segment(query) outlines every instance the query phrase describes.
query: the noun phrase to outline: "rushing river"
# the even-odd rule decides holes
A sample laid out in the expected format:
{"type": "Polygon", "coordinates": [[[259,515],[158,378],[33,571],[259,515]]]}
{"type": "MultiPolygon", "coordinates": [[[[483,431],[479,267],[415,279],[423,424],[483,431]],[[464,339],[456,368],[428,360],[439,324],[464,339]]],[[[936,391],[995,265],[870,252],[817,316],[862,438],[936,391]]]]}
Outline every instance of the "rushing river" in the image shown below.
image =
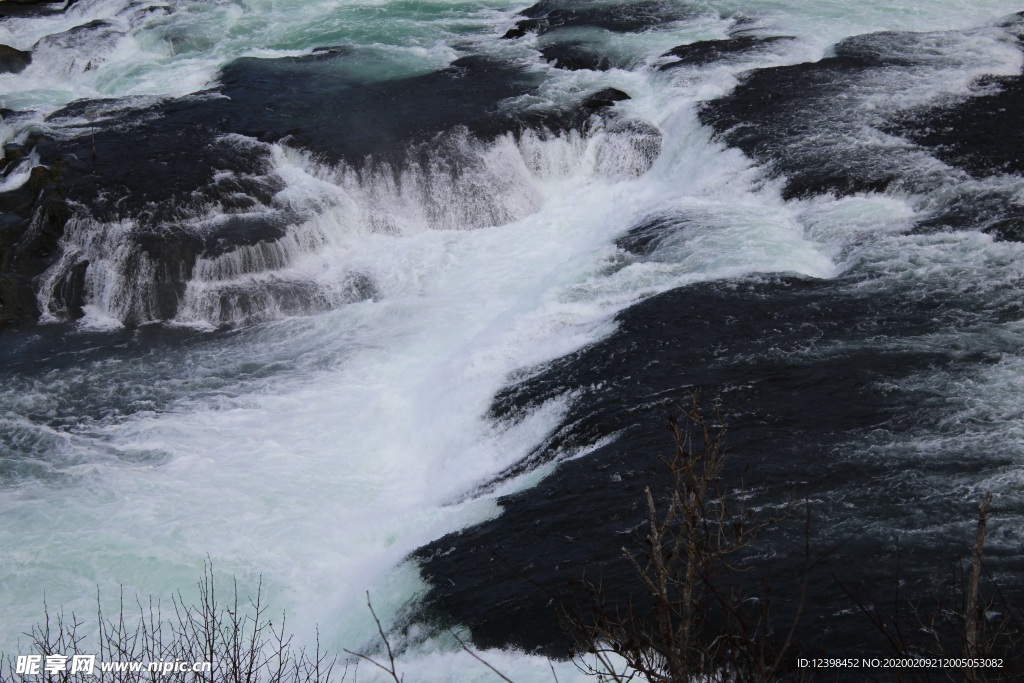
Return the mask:
{"type": "MultiPolygon", "coordinates": [[[[84,615],[118,595],[189,596],[207,561],[247,592],[262,584],[303,643],[316,633],[332,649],[363,647],[376,633],[364,602],[367,590],[386,621],[404,614],[402,662],[410,681],[488,680],[488,671],[420,621],[423,603],[467,627],[492,662],[521,682],[551,680],[546,653],[558,630],[544,600],[492,560],[496,548],[551,584],[617,559],[639,495],[668,445],[663,416],[696,386],[722,397],[736,463],[748,468],[752,496],[769,504],[808,494],[823,545],[852,537],[835,563],[888,577],[898,539],[912,581],[950,573],[970,547],[972,516],[984,490],[997,494],[989,547],[993,572],[1019,591],[1024,467],[1024,150],[1015,113],[1024,101],[1021,2],[766,0],[546,2],[532,9],[500,0],[79,0],[70,5],[0,6],[0,42],[17,51],[0,75],[0,139],[9,145],[0,192],[3,226],[0,374],[0,649],[12,654],[47,602],[84,615]]],[[[852,631],[840,596],[810,617],[824,630],[852,631]]]]}

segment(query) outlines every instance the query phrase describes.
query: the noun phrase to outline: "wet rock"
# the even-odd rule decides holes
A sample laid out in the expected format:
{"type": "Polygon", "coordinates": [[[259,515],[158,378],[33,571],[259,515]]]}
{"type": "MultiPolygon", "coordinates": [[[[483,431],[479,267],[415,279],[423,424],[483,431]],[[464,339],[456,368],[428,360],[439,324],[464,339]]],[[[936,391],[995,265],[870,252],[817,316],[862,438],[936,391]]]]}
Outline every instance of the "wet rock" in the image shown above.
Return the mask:
{"type": "Polygon", "coordinates": [[[42,59],[44,54],[47,68],[70,74],[88,71],[97,67],[116,46],[124,32],[108,21],[94,20],[63,32],[49,35],[42,38],[33,46],[33,52],[42,59]]]}
{"type": "Polygon", "coordinates": [[[627,93],[615,88],[605,88],[587,97],[584,101],[583,106],[592,110],[596,110],[613,106],[615,103],[631,99],[627,93]]]}
{"type": "Polygon", "coordinates": [[[367,157],[399,163],[410,146],[429,141],[439,134],[459,126],[480,139],[488,139],[532,125],[558,125],[557,116],[550,114],[521,114],[502,106],[502,101],[533,92],[539,86],[541,77],[504,62],[471,55],[457,60],[444,70],[418,76],[375,83],[360,83],[331,66],[331,59],[241,59],[226,68],[221,78],[222,90],[232,101],[216,105],[232,112],[231,125],[234,131],[268,141],[289,137],[293,144],[310,149],[329,161],[361,164],[367,157]]]}
{"type": "MultiPolygon", "coordinates": [[[[202,225],[202,231],[175,224],[166,224],[136,231],[131,235],[140,253],[144,254],[152,273],[152,299],[155,303],[155,310],[144,312],[150,319],[171,319],[177,314],[179,302],[199,257],[213,258],[241,247],[254,245],[261,242],[273,242],[285,235],[288,219],[279,215],[227,215],[211,224],[202,225]]],[[[144,317],[131,323],[146,322],[144,317]]]]}
{"type": "Polygon", "coordinates": [[[220,315],[219,321],[223,323],[239,321],[254,322],[267,319],[269,310],[281,314],[303,315],[318,310],[326,311],[341,303],[352,303],[370,299],[377,294],[377,289],[372,279],[362,273],[352,273],[341,286],[343,292],[340,298],[329,297],[313,282],[272,282],[257,290],[249,287],[228,286],[221,289],[217,296],[217,309],[220,315]]]}
{"type": "Polygon", "coordinates": [[[59,255],[59,244],[70,209],[57,190],[55,173],[48,169],[33,169],[32,179],[19,188],[0,194],[0,284],[3,290],[0,294],[0,328],[37,319],[40,315],[34,291],[34,279],[54,263],[59,255]]]}
{"type": "Polygon", "coordinates": [[[53,293],[50,313],[55,316],[76,320],[84,316],[83,306],[86,302],[86,274],[90,265],[88,261],[80,261],[67,270],[56,282],[53,293]]]}
{"type": "Polygon", "coordinates": [[[987,94],[962,99],[945,105],[913,111],[889,124],[885,130],[908,138],[918,144],[927,147],[936,156],[951,165],[961,168],[976,177],[1007,173],[1024,174],[1024,129],[1020,124],[1019,114],[1024,108],[1024,76],[983,78],[979,83],[987,94]]]}
{"type": "MultiPolygon", "coordinates": [[[[664,496],[670,482],[660,457],[671,451],[671,434],[658,428],[670,413],[688,404],[693,387],[701,387],[708,398],[723,393],[724,420],[729,426],[729,465],[723,477],[729,482],[745,481],[749,491],[784,505],[794,484],[816,481],[815,495],[835,487],[862,487],[868,499],[879,496],[877,473],[864,472],[859,459],[836,463],[832,448],[855,432],[893,424],[894,415],[914,413],[905,394],[885,391],[883,385],[952,361],[939,350],[912,350],[896,343],[879,350],[878,335],[920,335],[939,329],[976,301],[946,300],[938,321],[935,300],[904,301],[902,293],[859,295],[855,282],[762,277],[684,287],[643,301],[618,315],[616,331],[605,340],[547,365],[497,395],[490,416],[501,423],[515,422],[555,397],[573,397],[559,427],[523,462],[506,472],[509,477],[552,461],[560,463],[542,481],[528,490],[497,499],[503,512],[493,519],[429,543],[414,554],[430,587],[423,604],[439,625],[458,624],[468,627],[479,648],[516,647],[562,657],[570,644],[559,626],[551,593],[567,595],[569,582],[585,576],[624,602],[629,597],[642,613],[650,598],[620,548],[642,548],[644,486],[664,496]],[[828,342],[845,352],[808,356],[804,344],[828,342]],[[569,457],[599,443],[583,457],[569,457]],[[800,436],[779,441],[780,433],[800,436]]],[[[809,631],[799,642],[845,642],[856,652],[865,633],[858,616],[838,619],[845,597],[825,570],[809,589],[829,621],[804,622],[809,631]]],[[[773,590],[783,611],[801,591],[786,583],[801,576],[801,538],[771,540],[781,559],[792,549],[792,573],[772,564],[773,590]]],[[[884,547],[890,543],[889,528],[864,543],[869,547],[884,547]]],[[[839,568],[858,552],[846,548],[835,560],[839,568]]]]}
{"type": "Polygon", "coordinates": [[[917,230],[981,230],[1003,239],[1024,239],[1024,213],[1012,187],[959,184],[943,166],[928,161],[928,154],[979,179],[997,174],[1024,174],[1024,136],[1014,114],[1024,105],[1024,77],[986,77],[977,82],[974,96],[940,99],[936,104],[907,111],[883,106],[859,107],[857,101],[868,93],[875,103],[883,101],[885,91],[899,88],[899,74],[960,64],[955,33],[920,34],[887,32],[849,38],[835,46],[835,55],[817,62],[757,70],[749,74],[729,96],[702,105],[700,120],[714,128],[719,137],[764,165],[769,174],[784,177],[783,196],[788,199],[828,193],[846,195],[861,192],[884,192],[894,187],[925,195],[934,194],[947,182],[957,182],[956,192],[942,193],[917,223],[917,230]]]}
{"type": "Polygon", "coordinates": [[[15,163],[19,162],[28,156],[30,149],[28,145],[12,143],[8,143],[3,146],[3,154],[2,161],[5,163],[15,163]]]}
{"type": "Polygon", "coordinates": [[[612,67],[607,56],[601,54],[592,47],[580,42],[570,42],[568,43],[558,43],[545,47],[540,50],[543,58],[557,68],[568,70],[584,70],[605,71],[612,67]]]}
{"type": "MultiPolygon", "coordinates": [[[[155,103],[127,99],[74,102],[49,116],[47,122],[62,128],[61,138],[42,136],[32,144],[41,161],[25,188],[0,196],[0,208],[9,208],[21,233],[8,240],[11,268],[4,271],[37,277],[56,261],[64,225],[73,212],[100,225],[129,221],[130,227],[121,239],[134,244],[133,256],[120,262],[124,279],[146,289],[136,299],[150,303],[125,315],[127,324],[173,317],[198,259],[281,238],[300,216],[274,203],[285,184],[273,171],[268,143],[283,141],[311,152],[324,161],[359,167],[367,163],[418,164],[433,152],[448,155],[452,174],[460,173],[462,146],[444,143],[453,134],[485,141],[529,128],[546,131],[584,127],[595,113],[629,96],[611,88],[581,99],[575,107],[516,109],[514,99],[535,92],[543,76],[507,63],[482,57],[466,57],[437,72],[383,82],[359,82],[337,63],[349,54],[345,48],[326,48],[308,56],[278,59],[240,59],[225,68],[216,91],[155,103]]],[[[58,287],[58,308],[77,316],[82,271],[70,271],[58,287]]]]}
{"type": "MultiPolygon", "coordinates": [[[[224,136],[227,132],[207,105],[207,97],[186,98],[138,110],[127,110],[81,126],[87,131],[71,140],[41,139],[36,148],[44,162],[59,160],[65,169],[61,179],[61,189],[69,199],[86,207],[95,219],[107,221],[130,217],[146,225],[176,220],[206,209],[213,209],[224,194],[243,191],[267,201],[282,187],[282,183],[267,176],[268,151],[262,146],[224,136]],[[219,178],[231,177],[234,182],[227,187],[219,178]]],[[[88,117],[88,113],[78,104],[53,114],[49,119],[88,117]]]]}
{"type": "Polygon", "coordinates": [[[672,232],[678,229],[681,222],[678,216],[656,216],[642,222],[617,239],[615,243],[617,247],[638,256],[646,256],[651,254],[670,236],[672,232]]]}
{"type": "Polygon", "coordinates": [[[64,227],[71,213],[70,208],[54,187],[49,187],[41,192],[35,204],[33,216],[28,227],[14,246],[14,255],[12,263],[16,271],[24,273],[34,273],[41,272],[54,262],[59,250],[60,240],[64,233],[64,227]]]}
{"type": "Polygon", "coordinates": [[[45,16],[63,13],[79,0],[56,1],[52,0],[3,0],[0,4],[0,19],[7,17],[26,17],[45,16]]]}
{"type": "Polygon", "coordinates": [[[435,73],[368,84],[356,81],[337,65],[346,52],[332,49],[303,57],[276,59],[242,58],[225,67],[217,91],[132,109],[131,102],[87,101],[73,103],[47,118],[69,132],[81,127],[82,133],[70,140],[40,139],[36,147],[45,164],[60,161],[65,169],[60,186],[68,198],[85,206],[99,220],[113,220],[128,216],[150,225],[175,220],[206,205],[225,213],[253,207],[249,199],[266,206],[283,186],[270,170],[268,143],[287,139],[289,145],[305,148],[328,162],[360,166],[367,158],[401,164],[412,149],[452,130],[462,130],[483,141],[529,128],[561,130],[584,125],[593,110],[629,97],[612,89],[600,92],[574,108],[518,110],[509,104],[515,98],[535,92],[543,77],[508,63],[482,57],[466,57],[435,73]]]}
{"type": "Polygon", "coordinates": [[[615,32],[636,32],[650,29],[665,23],[691,18],[699,14],[700,10],[692,6],[661,0],[643,0],[631,3],[568,3],[563,0],[542,0],[519,13],[526,19],[518,21],[515,28],[505,34],[505,38],[521,37],[528,32],[543,34],[561,27],[593,27],[615,32]]]}
{"type": "Polygon", "coordinates": [[[0,45],[0,73],[21,73],[32,62],[32,56],[31,52],[19,50],[6,45],[0,45]]]}
{"type": "Polygon", "coordinates": [[[854,93],[880,69],[897,69],[927,59],[927,54],[915,54],[915,34],[880,33],[843,40],[835,48],[835,55],[815,62],[761,69],[751,72],[728,96],[702,104],[699,114],[700,120],[714,129],[722,139],[768,167],[772,173],[786,178],[783,194],[786,199],[829,193],[845,195],[861,192],[881,192],[899,180],[903,171],[903,159],[882,143],[843,147],[841,153],[833,146],[855,135],[870,121],[861,110],[836,105],[850,93],[854,93]]]}
{"type": "Polygon", "coordinates": [[[0,272],[0,330],[16,327],[37,320],[40,315],[32,283],[30,278],[13,273],[6,273],[0,272]]]}
{"type": "Polygon", "coordinates": [[[676,47],[666,53],[662,56],[678,58],[674,61],[665,64],[658,68],[663,71],[686,65],[699,66],[716,62],[730,57],[743,56],[764,51],[769,46],[782,42],[791,41],[793,37],[783,36],[767,37],[741,36],[723,40],[706,40],[676,47]]]}

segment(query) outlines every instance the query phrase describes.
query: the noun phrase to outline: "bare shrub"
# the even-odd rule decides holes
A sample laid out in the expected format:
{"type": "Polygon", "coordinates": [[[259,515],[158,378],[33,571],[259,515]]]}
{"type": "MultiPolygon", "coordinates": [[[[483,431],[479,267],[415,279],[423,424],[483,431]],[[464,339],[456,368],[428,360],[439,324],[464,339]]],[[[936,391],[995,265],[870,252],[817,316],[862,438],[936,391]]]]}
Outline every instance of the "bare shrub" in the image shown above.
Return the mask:
{"type": "Polygon", "coordinates": [[[792,642],[807,590],[807,579],[814,563],[806,547],[804,579],[793,620],[782,633],[777,633],[773,619],[771,586],[766,577],[758,590],[751,590],[749,572],[738,565],[740,551],[749,548],[762,530],[779,520],[744,508],[738,492],[727,490],[722,481],[727,430],[716,402],[712,419],[704,416],[696,394],[681,418],[670,418],[669,428],[675,446],[671,457],[662,458],[672,478],[666,501],[660,503],[649,487],[644,490],[647,515],[643,552],[621,549],[651,601],[651,608],[638,609],[630,600],[605,593],[600,583],[579,580],[575,602],[562,601],[563,624],[574,642],[575,662],[580,669],[604,681],[625,681],[637,678],[655,683],[690,683],[694,681],[773,681],[785,670],[798,679],[803,674],[793,669],[792,642]]]}
{"type": "Polygon", "coordinates": [[[200,582],[198,605],[188,605],[180,593],[173,598],[171,613],[165,617],[159,602],[135,600],[135,605],[126,604],[122,593],[117,613],[112,617],[104,615],[97,595],[96,630],[87,638],[85,624],[76,614],[66,615],[62,609],[53,615],[44,604],[44,620],[26,633],[29,653],[46,658],[54,655],[68,657],[64,671],[39,669],[41,674],[19,673],[12,656],[0,657],[0,683],[156,683],[330,683],[345,679],[334,676],[337,660],[321,651],[318,637],[312,651],[292,646],[292,636],[287,634],[284,613],[276,626],[270,619],[261,582],[254,597],[242,601],[236,582],[224,602],[216,591],[212,564],[207,562],[200,582]],[[149,663],[210,663],[198,671],[150,670],[149,663]],[[70,663],[74,654],[95,656],[93,672],[73,671],[70,663]],[[102,667],[103,663],[123,663],[123,667],[102,667]]]}
{"type": "MultiPolygon", "coordinates": [[[[916,600],[897,594],[891,608],[887,608],[863,585],[840,584],[883,639],[891,657],[901,660],[920,660],[945,663],[935,667],[900,667],[889,672],[889,678],[898,683],[921,683],[933,681],[963,681],[967,683],[986,683],[1000,681],[1018,681],[1024,679],[1024,612],[1004,595],[999,585],[987,571],[984,561],[984,547],[987,527],[992,510],[992,493],[987,493],[979,506],[976,535],[967,566],[947,590],[938,590],[926,600],[916,600]]],[[[894,585],[900,586],[898,561],[894,585]]]]}

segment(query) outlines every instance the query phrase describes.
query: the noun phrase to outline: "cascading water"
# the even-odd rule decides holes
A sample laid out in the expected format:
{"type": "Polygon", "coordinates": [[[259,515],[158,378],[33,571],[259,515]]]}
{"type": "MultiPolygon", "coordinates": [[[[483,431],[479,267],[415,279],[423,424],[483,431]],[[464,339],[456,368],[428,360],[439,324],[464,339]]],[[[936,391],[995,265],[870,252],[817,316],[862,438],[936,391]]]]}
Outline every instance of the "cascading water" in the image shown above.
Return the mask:
{"type": "MultiPolygon", "coordinates": [[[[33,56],[22,72],[0,74],[4,229],[25,231],[4,253],[0,388],[1,648],[15,653],[19,635],[40,618],[43,599],[83,614],[119,593],[162,596],[194,585],[206,559],[249,592],[260,580],[305,643],[318,633],[331,649],[360,647],[374,636],[364,591],[384,616],[412,615],[401,660],[413,680],[488,680],[488,673],[417,615],[425,595],[444,604],[487,645],[538,645],[522,632],[494,638],[486,625],[504,608],[489,599],[486,561],[460,530],[536,559],[538,573],[607,558],[575,558],[566,531],[586,527],[570,501],[611,454],[642,446],[633,434],[692,383],[723,388],[746,414],[802,435],[807,447],[760,466],[767,482],[819,477],[828,533],[958,544],[975,492],[996,490],[1004,516],[992,521],[997,573],[1019,539],[1022,414],[1014,390],[1021,372],[1020,231],[1024,182],[1011,164],[983,174],[914,131],[913,115],[1003,93],[1023,64],[1014,2],[808,3],[763,0],[687,3],[563,3],[577,14],[519,26],[521,5],[505,2],[143,2],[79,0],[67,9],[0,17],[0,42],[33,56]],[[12,316],[15,293],[40,322],[12,316]],[[521,528],[519,506],[547,516],[521,528]]],[[[487,659],[519,681],[551,680],[545,658],[492,648],[487,659]]],[[[737,448],[763,454],[778,447],[739,419],[737,448]]],[[[608,510],[631,506],[611,482],[636,473],[625,465],[599,484],[608,510]]]]}

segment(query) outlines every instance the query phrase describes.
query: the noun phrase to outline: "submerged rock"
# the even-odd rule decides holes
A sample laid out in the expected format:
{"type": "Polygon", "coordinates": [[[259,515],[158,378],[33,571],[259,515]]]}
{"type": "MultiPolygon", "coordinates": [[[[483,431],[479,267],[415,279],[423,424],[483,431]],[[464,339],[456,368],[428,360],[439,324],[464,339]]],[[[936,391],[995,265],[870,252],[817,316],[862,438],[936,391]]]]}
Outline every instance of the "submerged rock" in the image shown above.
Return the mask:
{"type": "Polygon", "coordinates": [[[569,42],[567,43],[558,43],[545,47],[540,50],[543,58],[557,68],[568,70],[583,70],[606,71],[611,68],[611,63],[607,56],[603,55],[591,46],[581,42],[569,42]]]}
{"type": "Polygon", "coordinates": [[[34,53],[46,63],[47,69],[64,72],[66,74],[89,71],[101,64],[123,36],[124,32],[112,23],[104,20],[94,20],[62,32],[48,35],[38,40],[32,48],[34,53]]]}
{"type": "Polygon", "coordinates": [[[931,105],[905,109],[884,104],[888,92],[893,100],[907,78],[921,79],[923,73],[961,66],[956,33],[922,34],[886,32],[848,38],[835,46],[834,55],[815,62],[752,71],[730,95],[701,105],[700,120],[713,128],[721,139],[763,164],[768,173],[784,178],[783,195],[787,199],[831,193],[838,196],[866,192],[884,192],[895,186],[936,199],[918,221],[917,230],[973,229],[985,231],[1004,239],[1024,240],[1024,212],[1013,186],[962,185],[943,165],[928,161],[929,155],[979,178],[1002,174],[1024,174],[1024,136],[1015,116],[1024,102],[1024,77],[986,77],[975,83],[973,96],[936,98],[931,105]],[[956,184],[956,192],[939,192],[947,181],[956,184]]]}
{"type": "Polygon", "coordinates": [[[750,72],[730,95],[703,104],[698,116],[726,142],[769,167],[773,174],[785,177],[784,197],[790,198],[829,193],[838,195],[884,191],[896,182],[906,181],[909,163],[905,155],[881,136],[865,138],[862,131],[880,127],[898,110],[875,106],[859,107],[858,101],[870,95],[882,99],[885,93],[899,89],[901,71],[910,76],[916,69],[935,70],[957,62],[955,35],[885,32],[847,38],[834,46],[834,55],[815,62],[760,69],[750,72]],[[944,40],[949,52],[937,59],[935,42],[941,46],[944,40]],[[862,144],[848,144],[853,139],[862,139],[862,144]]]}
{"type": "Polygon", "coordinates": [[[668,57],[673,57],[677,60],[667,63],[659,67],[660,70],[667,70],[686,65],[701,66],[735,56],[742,56],[763,51],[768,46],[781,42],[795,40],[791,37],[785,36],[764,37],[748,36],[741,36],[728,39],[700,41],[676,47],[661,56],[668,57]]]}
{"type": "Polygon", "coordinates": [[[575,3],[562,0],[542,0],[519,13],[526,18],[517,22],[516,26],[504,35],[507,40],[521,37],[529,32],[544,34],[559,28],[586,27],[598,28],[621,33],[647,30],[665,23],[691,18],[701,13],[696,7],[663,0],[642,0],[638,2],[599,2],[575,3]]]}
{"type": "Polygon", "coordinates": [[[929,148],[932,153],[945,162],[963,169],[975,177],[1006,173],[1024,174],[1024,128],[1020,124],[1020,112],[1024,110],[1024,76],[986,78],[978,83],[983,94],[936,106],[913,111],[886,126],[886,131],[904,136],[918,144],[929,148]]]}

